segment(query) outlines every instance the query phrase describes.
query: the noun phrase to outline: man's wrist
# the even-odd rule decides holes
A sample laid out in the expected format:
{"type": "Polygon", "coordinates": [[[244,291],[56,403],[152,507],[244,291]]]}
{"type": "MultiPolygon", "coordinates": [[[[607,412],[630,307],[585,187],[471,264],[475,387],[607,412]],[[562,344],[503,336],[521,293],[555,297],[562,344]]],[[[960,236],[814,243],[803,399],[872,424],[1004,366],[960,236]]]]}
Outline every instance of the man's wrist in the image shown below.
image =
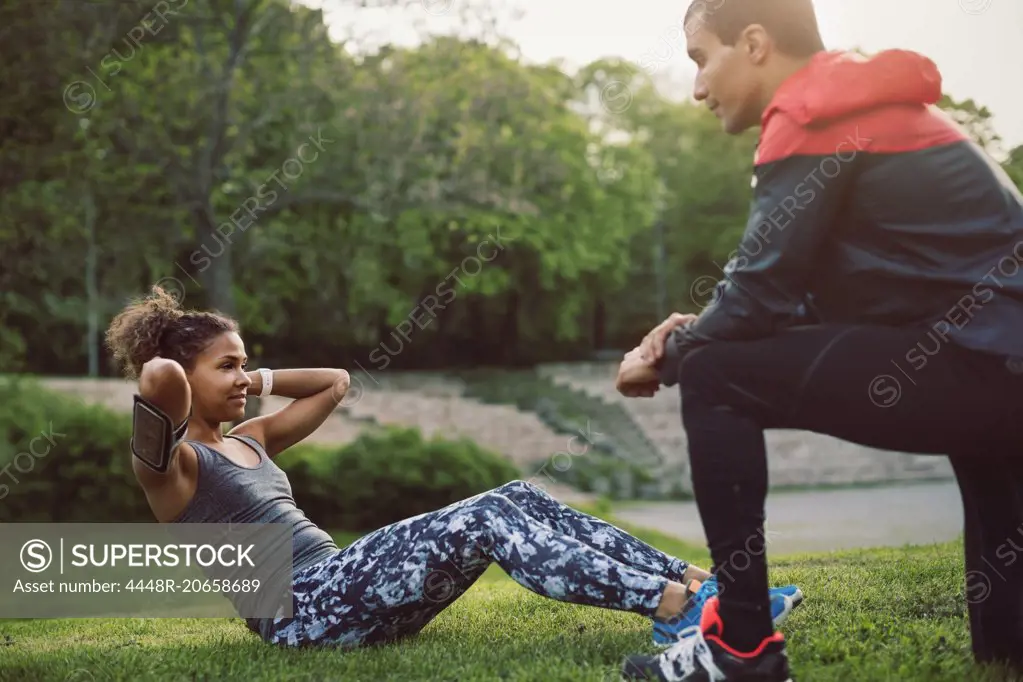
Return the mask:
{"type": "Polygon", "coordinates": [[[679,356],[676,335],[682,328],[675,328],[668,336],[665,340],[664,352],[656,366],[657,374],[661,384],[668,387],[678,384],[679,356]]]}

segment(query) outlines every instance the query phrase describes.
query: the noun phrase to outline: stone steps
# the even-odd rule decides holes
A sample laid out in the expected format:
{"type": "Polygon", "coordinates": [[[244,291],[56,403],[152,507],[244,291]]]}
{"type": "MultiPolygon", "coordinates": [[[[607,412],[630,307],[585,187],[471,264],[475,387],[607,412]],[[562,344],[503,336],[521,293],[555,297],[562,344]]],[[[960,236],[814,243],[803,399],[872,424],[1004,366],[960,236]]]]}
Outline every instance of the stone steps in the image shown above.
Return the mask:
{"type": "MultiPolygon", "coordinates": [[[[351,441],[374,422],[420,428],[425,437],[468,438],[503,455],[522,469],[523,477],[558,489],[534,462],[550,462],[553,454],[567,451],[571,437],[554,432],[534,412],[524,412],[510,405],[484,403],[461,395],[466,387],[459,379],[437,372],[381,372],[372,375],[355,370],[349,400],[310,437],[309,442],[340,445],[351,441]]],[[[905,481],[953,477],[947,458],[880,451],[811,432],[774,430],[766,434],[769,474],[772,487],[905,481]]],[[[659,450],[669,467],[665,475],[688,477],[688,444],[680,422],[681,407],[677,390],[664,389],[651,399],[625,399],[613,389],[617,363],[580,363],[576,365],[544,365],[537,371],[559,383],[623,408],[659,450]]],[[[130,411],[135,383],[116,379],[46,379],[43,384],[125,412],[130,411]]],[[[273,396],[262,401],[262,413],[282,408],[289,400],[273,396]]]]}
{"type": "MultiPolygon", "coordinates": [[[[765,435],[768,454],[768,466],[771,486],[801,486],[888,482],[954,478],[948,459],[943,457],[892,452],[870,448],[813,432],[794,430],[770,430],[765,435]]],[[[688,444],[681,422],[681,399],[676,389],[663,389],[650,399],[630,399],[622,396],[614,389],[614,378],[618,363],[547,364],[538,370],[557,383],[567,385],[606,401],[620,403],[661,450],[666,462],[677,464],[680,471],[688,470],[688,444]]]]}

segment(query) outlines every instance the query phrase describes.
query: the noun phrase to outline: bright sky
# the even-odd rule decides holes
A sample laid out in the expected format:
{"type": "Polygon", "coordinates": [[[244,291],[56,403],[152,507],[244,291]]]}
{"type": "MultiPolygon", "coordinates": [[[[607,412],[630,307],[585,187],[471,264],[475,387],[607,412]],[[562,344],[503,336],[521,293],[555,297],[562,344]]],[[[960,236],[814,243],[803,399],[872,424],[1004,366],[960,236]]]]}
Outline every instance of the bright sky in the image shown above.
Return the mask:
{"type": "MultiPolygon", "coordinates": [[[[860,47],[871,52],[893,46],[918,51],[935,61],[944,77],[944,91],[959,99],[971,98],[993,111],[995,128],[1010,148],[1023,143],[1023,0],[814,0],[823,37],[828,48],[860,47]]],[[[505,10],[500,31],[517,42],[528,61],[564,60],[569,67],[581,65],[603,56],[618,56],[647,64],[647,69],[676,75],[688,89],[694,70],[686,55],[680,21],[690,0],[632,0],[605,4],[599,0],[505,0],[521,14],[515,19],[505,10]]],[[[370,28],[380,39],[403,44],[414,42],[416,24],[438,32],[457,29],[462,21],[458,15],[469,0],[420,0],[404,11],[361,11],[357,19],[360,34],[370,28]]],[[[334,0],[308,0],[307,4],[324,7],[332,33],[339,36],[353,27],[353,14],[331,10],[334,0]]]]}

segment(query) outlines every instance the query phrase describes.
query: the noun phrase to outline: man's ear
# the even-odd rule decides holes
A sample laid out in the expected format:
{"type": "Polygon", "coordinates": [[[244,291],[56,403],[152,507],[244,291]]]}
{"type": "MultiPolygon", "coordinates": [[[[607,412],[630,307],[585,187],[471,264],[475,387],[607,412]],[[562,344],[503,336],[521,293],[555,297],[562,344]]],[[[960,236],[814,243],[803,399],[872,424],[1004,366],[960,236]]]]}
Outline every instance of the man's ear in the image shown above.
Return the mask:
{"type": "Polygon", "coordinates": [[[739,42],[748,59],[755,65],[762,65],[766,60],[773,46],[773,42],[771,37],[761,24],[750,24],[743,32],[739,42]]]}

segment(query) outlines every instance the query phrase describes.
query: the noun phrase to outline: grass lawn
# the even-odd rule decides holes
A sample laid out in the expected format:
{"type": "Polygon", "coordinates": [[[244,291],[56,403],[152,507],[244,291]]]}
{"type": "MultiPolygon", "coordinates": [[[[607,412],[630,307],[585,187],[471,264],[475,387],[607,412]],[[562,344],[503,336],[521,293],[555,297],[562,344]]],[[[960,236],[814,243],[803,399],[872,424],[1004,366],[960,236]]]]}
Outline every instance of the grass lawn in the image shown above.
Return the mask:
{"type": "MultiPolygon", "coordinates": [[[[284,650],[261,644],[238,619],[89,619],[0,621],[0,680],[76,682],[118,680],[265,680],[442,681],[527,680],[608,682],[615,679],[623,655],[649,650],[650,622],[640,616],[560,603],[537,596],[514,584],[498,567],[491,567],[477,585],[436,619],[418,637],[400,644],[348,652],[329,650],[284,650]]],[[[785,626],[796,681],[898,680],[902,682],[1014,680],[1003,671],[973,666],[969,654],[960,543],[914,548],[772,558],[772,581],[800,584],[808,598],[785,626]]],[[[662,535],[628,528],[654,545],[706,567],[708,553],[662,535]]],[[[339,534],[339,542],[350,542],[352,537],[339,534]]]]}

